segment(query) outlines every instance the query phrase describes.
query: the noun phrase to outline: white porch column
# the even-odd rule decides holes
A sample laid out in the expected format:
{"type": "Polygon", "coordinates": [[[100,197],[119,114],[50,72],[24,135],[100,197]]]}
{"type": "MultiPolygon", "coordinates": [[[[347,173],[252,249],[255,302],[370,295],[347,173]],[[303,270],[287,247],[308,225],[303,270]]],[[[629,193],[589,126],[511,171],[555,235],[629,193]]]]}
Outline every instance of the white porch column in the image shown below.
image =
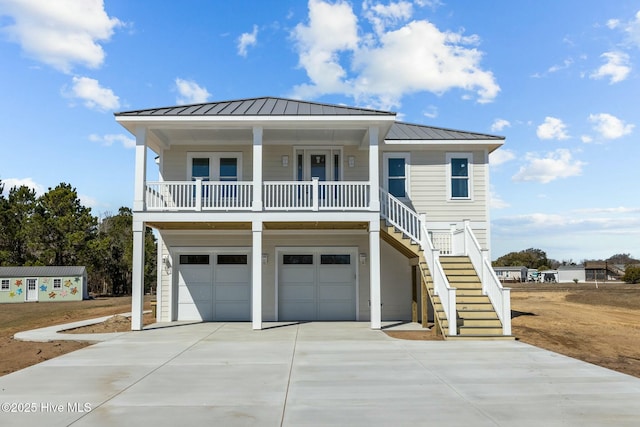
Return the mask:
{"type": "Polygon", "coordinates": [[[132,307],[131,311],[132,315],[131,326],[132,330],[137,331],[142,330],[143,326],[144,277],[144,269],[145,255],[144,257],[145,226],[143,222],[139,221],[134,221],[132,225],[133,229],[133,250],[132,273],[132,307]]]}
{"type": "Polygon", "coordinates": [[[136,127],[135,135],[136,137],[135,158],[134,191],[134,196],[133,211],[145,211],[146,176],[147,150],[146,142],[147,138],[147,129],[143,127],[136,127]]]}
{"type": "Polygon", "coordinates": [[[370,210],[375,211],[380,211],[379,190],[380,185],[379,174],[379,145],[378,141],[379,135],[379,128],[371,126],[369,129],[369,175],[370,197],[370,210]]]}
{"type": "Polygon", "coordinates": [[[253,196],[252,211],[262,211],[263,207],[262,192],[262,185],[263,179],[262,174],[263,152],[262,148],[263,138],[263,128],[259,126],[254,126],[253,129],[253,196]]]}
{"type": "Polygon", "coordinates": [[[381,270],[380,263],[380,221],[376,220],[369,223],[369,249],[370,279],[370,305],[371,329],[381,329],[381,285],[380,274],[381,270]]]}
{"type": "Polygon", "coordinates": [[[262,329],[262,230],[263,226],[262,221],[252,221],[252,327],[254,330],[258,330],[262,329]]]}

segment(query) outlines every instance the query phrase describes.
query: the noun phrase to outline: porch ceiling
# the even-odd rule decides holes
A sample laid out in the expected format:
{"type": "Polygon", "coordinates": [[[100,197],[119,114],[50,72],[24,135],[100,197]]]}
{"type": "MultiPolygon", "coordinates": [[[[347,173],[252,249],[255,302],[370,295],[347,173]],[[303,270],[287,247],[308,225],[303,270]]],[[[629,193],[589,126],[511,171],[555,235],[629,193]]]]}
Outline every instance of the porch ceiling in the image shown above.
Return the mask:
{"type": "MultiPolygon", "coordinates": [[[[359,144],[365,136],[366,132],[365,128],[353,129],[341,129],[332,127],[317,129],[273,129],[265,128],[263,132],[263,144],[270,144],[340,144],[359,144]]],[[[151,133],[166,144],[194,145],[219,143],[223,144],[232,143],[253,144],[253,134],[250,128],[233,129],[229,128],[208,129],[200,128],[154,128],[151,133]]]]}

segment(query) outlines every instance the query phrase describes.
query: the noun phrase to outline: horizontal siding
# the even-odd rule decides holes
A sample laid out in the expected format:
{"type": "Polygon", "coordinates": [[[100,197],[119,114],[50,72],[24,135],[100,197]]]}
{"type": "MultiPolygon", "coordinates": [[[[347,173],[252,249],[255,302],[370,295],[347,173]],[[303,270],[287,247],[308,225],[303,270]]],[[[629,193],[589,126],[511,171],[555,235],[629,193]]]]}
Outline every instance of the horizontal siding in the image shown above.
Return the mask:
{"type": "Polygon", "coordinates": [[[484,152],[473,152],[472,176],[473,180],[473,195],[472,200],[448,200],[447,188],[448,178],[446,168],[446,152],[411,152],[410,179],[411,184],[410,197],[415,209],[419,212],[427,214],[429,221],[446,221],[457,222],[466,219],[473,221],[487,221],[487,188],[485,180],[485,173],[487,165],[483,164],[484,152]]]}

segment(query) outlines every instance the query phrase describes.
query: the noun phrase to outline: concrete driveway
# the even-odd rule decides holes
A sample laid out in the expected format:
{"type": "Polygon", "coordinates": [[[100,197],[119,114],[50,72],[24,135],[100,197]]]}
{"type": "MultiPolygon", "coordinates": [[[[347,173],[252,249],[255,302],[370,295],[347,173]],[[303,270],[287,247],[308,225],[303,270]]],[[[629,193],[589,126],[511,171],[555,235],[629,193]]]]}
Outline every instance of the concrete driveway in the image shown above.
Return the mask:
{"type": "Polygon", "coordinates": [[[396,340],[371,329],[364,323],[314,323],[275,326],[262,331],[252,331],[250,323],[206,323],[161,327],[123,335],[0,378],[0,426],[193,426],[208,425],[231,426],[307,426],[311,425],[370,426],[462,425],[467,426],[637,426],[640,419],[640,380],[518,342],[510,341],[434,342],[396,340]]]}

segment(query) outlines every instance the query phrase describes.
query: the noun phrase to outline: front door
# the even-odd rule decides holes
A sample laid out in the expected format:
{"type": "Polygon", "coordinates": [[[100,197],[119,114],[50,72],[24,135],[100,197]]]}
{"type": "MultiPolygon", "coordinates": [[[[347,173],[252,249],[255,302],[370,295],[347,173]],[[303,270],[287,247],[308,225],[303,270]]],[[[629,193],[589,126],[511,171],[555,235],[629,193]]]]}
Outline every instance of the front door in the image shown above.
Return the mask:
{"type": "Polygon", "coordinates": [[[27,286],[26,295],[26,301],[38,301],[38,292],[37,279],[35,278],[27,278],[26,281],[27,286]]]}
{"type": "Polygon", "coordinates": [[[330,151],[316,151],[308,153],[308,171],[307,173],[308,179],[316,178],[320,181],[325,181],[329,180],[330,172],[330,151]]]}

